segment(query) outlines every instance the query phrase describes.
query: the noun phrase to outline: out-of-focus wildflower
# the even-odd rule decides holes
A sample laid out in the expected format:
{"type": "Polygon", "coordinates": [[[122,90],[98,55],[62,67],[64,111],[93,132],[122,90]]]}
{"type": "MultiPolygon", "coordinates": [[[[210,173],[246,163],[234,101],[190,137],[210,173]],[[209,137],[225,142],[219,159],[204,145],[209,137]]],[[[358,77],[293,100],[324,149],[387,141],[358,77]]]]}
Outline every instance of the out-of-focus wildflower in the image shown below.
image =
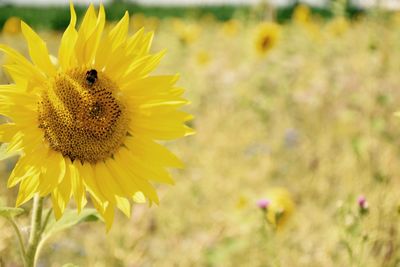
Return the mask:
{"type": "Polygon", "coordinates": [[[295,206],[290,193],[284,188],[272,188],[266,195],[266,199],[269,201],[267,206],[266,213],[266,218],[269,223],[278,230],[282,228],[288,221],[292,215],[294,211],[295,206]]]}
{"type": "Polygon", "coordinates": [[[52,61],[45,42],[25,22],[21,25],[32,62],[13,49],[1,44],[0,49],[10,59],[4,67],[13,79],[13,84],[0,85],[0,114],[9,117],[11,122],[0,125],[0,142],[8,144],[7,152],[21,152],[20,157],[8,180],[9,188],[20,184],[16,206],[24,204],[38,193],[41,197],[50,196],[55,216],[58,220],[73,197],[79,212],[87,203],[87,195],[104,220],[108,230],[112,225],[116,207],[126,215],[130,216],[132,201],[141,202],[146,198],[150,204],[160,202],[152,182],[172,184],[173,180],[166,168],[173,167],[182,168],[182,163],[167,149],[155,140],[172,140],[194,132],[185,124],[192,116],[178,109],[189,102],[182,97],[184,90],[175,86],[177,75],[150,75],[164,55],[164,51],[154,54],[149,51],[153,37],[152,33],[137,32],[132,37],[128,37],[129,17],[127,12],[111,31],[104,33],[105,11],[101,4],[97,15],[92,4],[88,9],[80,26],[76,30],[76,14],[72,2],[70,6],[71,17],[70,24],[62,36],[57,65],[52,61]]]}
{"type": "Polygon", "coordinates": [[[4,25],[2,30],[3,34],[8,34],[10,35],[17,34],[21,33],[21,22],[20,18],[12,16],[7,19],[4,25]]]}
{"type": "Polygon", "coordinates": [[[156,31],[158,28],[160,24],[160,19],[152,16],[153,17],[150,17],[146,18],[145,22],[145,26],[144,26],[146,30],[152,31],[156,31]]]}
{"type": "Polygon", "coordinates": [[[306,24],[309,22],[311,13],[310,9],[307,5],[301,4],[295,8],[292,18],[296,23],[302,24],[306,24]]]}
{"type": "Polygon", "coordinates": [[[227,21],[222,24],[221,29],[224,35],[230,37],[235,37],[238,33],[240,29],[240,21],[236,19],[232,19],[228,21],[227,21]]]}
{"type": "Polygon", "coordinates": [[[293,148],[294,147],[298,144],[299,138],[299,134],[297,130],[293,128],[290,128],[285,131],[284,139],[284,143],[285,147],[289,148],[293,148]]]}
{"type": "Polygon", "coordinates": [[[209,64],[211,60],[211,57],[208,51],[204,50],[200,50],[196,55],[196,61],[199,66],[205,66],[209,64]]]}
{"type": "Polygon", "coordinates": [[[160,22],[160,20],[156,17],[146,17],[144,14],[140,13],[139,13],[132,16],[131,17],[131,26],[134,31],[137,31],[143,28],[147,31],[155,31],[158,29],[160,22]]]}
{"type": "Polygon", "coordinates": [[[246,208],[249,202],[249,198],[247,196],[243,195],[239,195],[239,196],[236,201],[236,208],[240,210],[245,208],[245,206],[246,208]]]}
{"type": "Polygon", "coordinates": [[[269,22],[266,22],[259,24],[256,29],[256,36],[254,44],[257,52],[260,56],[264,56],[268,54],[276,45],[280,36],[280,27],[278,24],[269,22]]]}
{"type": "Polygon", "coordinates": [[[294,11],[292,19],[298,25],[303,28],[311,39],[316,41],[320,40],[321,35],[320,28],[319,24],[312,20],[310,8],[306,5],[302,4],[298,5],[294,11]]]}
{"type": "Polygon", "coordinates": [[[180,20],[182,19],[174,19],[172,22],[173,29],[174,31],[177,35],[181,43],[185,45],[189,45],[197,41],[200,35],[201,29],[198,24],[192,23],[185,21],[180,20]]]}
{"type": "Polygon", "coordinates": [[[146,18],[144,14],[140,13],[138,13],[131,16],[131,23],[130,23],[133,30],[133,31],[137,31],[145,26],[145,22],[146,18]]]}
{"type": "Polygon", "coordinates": [[[259,208],[263,210],[267,210],[269,205],[270,205],[270,200],[266,199],[261,199],[257,201],[257,205],[259,208]]]}
{"type": "Polygon", "coordinates": [[[360,214],[363,215],[368,213],[369,211],[369,204],[365,196],[363,195],[362,195],[358,197],[357,202],[359,209],[360,214]]]}
{"type": "Polygon", "coordinates": [[[335,36],[340,36],[344,34],[349,28],[349,23],[345,17],[336,17],[328,23],[326,27],[327,31],[328,32],[335,36]]]}

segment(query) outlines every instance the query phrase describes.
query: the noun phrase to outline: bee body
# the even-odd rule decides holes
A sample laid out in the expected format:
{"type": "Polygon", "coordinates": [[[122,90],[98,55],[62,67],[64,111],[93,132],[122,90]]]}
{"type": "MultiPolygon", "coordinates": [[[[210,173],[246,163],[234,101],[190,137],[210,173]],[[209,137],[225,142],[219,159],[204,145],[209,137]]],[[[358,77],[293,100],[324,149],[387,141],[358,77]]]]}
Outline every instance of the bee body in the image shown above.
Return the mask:
{"type": "Polygon", "coordinates": [[[92,86],[96,81],[98,77],[97,72],[95,69],[92,69],[86,72],[86,81],[89,86],[92,86]]]}

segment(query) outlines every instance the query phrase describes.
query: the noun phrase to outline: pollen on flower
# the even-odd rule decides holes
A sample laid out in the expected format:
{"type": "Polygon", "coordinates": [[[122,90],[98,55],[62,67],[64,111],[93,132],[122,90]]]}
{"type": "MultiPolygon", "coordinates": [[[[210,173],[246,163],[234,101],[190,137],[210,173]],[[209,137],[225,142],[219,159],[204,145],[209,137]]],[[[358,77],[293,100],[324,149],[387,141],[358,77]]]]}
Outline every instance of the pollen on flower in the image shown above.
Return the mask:
{"type": "Polygon", "coordinates": [[[48,88],[42,92],[40,101],[38,106],[39,120],[39,128],[43,129],[45,139],[53,150],[60,152],[64,157],[68,157],[72,160],[78,159],[82,162],[95,163],[110,157],[123,145],[124,139],[128,133],[128,122],[126,110],[118,97],[118,89],[116,85],[102,73],[95,70],[89,70],[78,68],[67,72],[59,73],[52,79],[48,82],[48,88]]]}

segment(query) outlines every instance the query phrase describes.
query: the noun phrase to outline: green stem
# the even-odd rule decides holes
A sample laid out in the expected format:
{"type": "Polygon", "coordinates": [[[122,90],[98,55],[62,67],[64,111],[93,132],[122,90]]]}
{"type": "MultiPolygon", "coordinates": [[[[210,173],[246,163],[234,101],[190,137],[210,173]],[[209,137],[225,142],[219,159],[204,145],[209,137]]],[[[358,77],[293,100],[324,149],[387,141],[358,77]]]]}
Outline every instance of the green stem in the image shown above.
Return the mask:
{"type": "Polygon", "coordinates": [[[41,238],[42,228],[41,224],[42,218],[43,202],[43,198],[41,198],[37,193],[34,198],[33,209],[32,214],[31,229],[30,234],[27,251],[26,254],[26,267],[33,267],[36,265],[37,255],[37,249],[39,242],[41,238]]]}
{"type": "Polygon", "coordinates": [[[43,222],[40,233],[42,235],[45,230],[49,220],[52,212],[52,208],[50,208],[47,212],[46,216],[43,222]]]}
{"type": "MultiPolygon", "coordinates": [[[[26,253],[23,239],[20,231],[13,217],[10,217],[6,219],[10,222],[14,229],[18,239],[19,247],[22,259],[23,259],[25,265],[26,263],[26,253]]],[[[1,263],[0,266],[2,266],[1,263]]]]}
{"type": "Polygon", "coordinates": [[[40,253],[44,244],[48,237],[49,236],[43,235],[43,234],[45,230],[47,225],[50,218],[51,212],[52,214],[52,209],[50,208],[47,213],[45,218],[43,222],[42,228],[40,233],[41,237],[41,239],[39,241],[36,252],[36,258],[39,258],[40,253]]]}

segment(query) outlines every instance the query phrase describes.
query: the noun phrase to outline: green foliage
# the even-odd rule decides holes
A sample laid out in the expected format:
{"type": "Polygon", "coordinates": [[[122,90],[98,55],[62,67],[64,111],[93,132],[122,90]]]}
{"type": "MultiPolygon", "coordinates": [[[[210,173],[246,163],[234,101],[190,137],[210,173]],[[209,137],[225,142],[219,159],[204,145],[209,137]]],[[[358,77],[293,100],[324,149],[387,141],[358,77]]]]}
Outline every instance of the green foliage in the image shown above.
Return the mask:
{"type": "MultiPolygon", "coordinates": [[[[237,14],[241,14],[248,18],[252,15],[253,8],[249,6],[233,6],[229,5],[211,6],[197,6],[193,7],[173,6],[166,7],[148,6],[143,6],[122,1],[106,6],[107,12],[107,19],[110,21],[115,21],[122,17],[126,10],[131,14],[141,13],[147,16],[154,16],[159,18],[176,17],[183,17],[200,18],[207,14],[213,14],[217,20],[224,21],[229,20],[237,14]]],[[[12,16],[19,17],[33,27],[37,28],[59,30],[63,30],[68,26],[70,15],[68,6],[47,6],[41,7],[5,5],[0,7],[0,29],[7,19],[12,16]]],[[[289,21],[296,5],[285,7],[281,7],[276,10],[277,18],[279,22],[289,21]]],[[[323,18],[328,18],[332,16],[331,10],[322,8],[314,8],[310,8],[314,14],[323,18]]],[[[82,17],[86,9],[86,6],[75,6],[78,17],[82,17]]],[[[360,11],[355,9],[349,9],[349,13],[352,16],[360,13],[360,11]]]]}
{"type": "Polygon", "coordinates": [[[15,217],[23,213],[24,211],[25,210],[20,208],[6,207],[0,207],[0,216],[8,218],[15,217]]]}
{"type": "Polygon", "coordinates": [[[44,232],[44,235],[49,236],[50,236],[56,233],[63,231],[76,225],[83,222],[90,222],[97,221],[99,220],[99,216],[96,210],[94,209],[83,209],[79,215],[76,210],[67,210],[62,217],[62,218],[57,221],[54,218],[50,220],[44,232]]]}
{"type": "MultiPolygon", "coordinates": [[[[172,17],[193,17],[197,18],[210,13],[220,20],[229,20],[237,10],[234,6],[188,7],[146,7],[131,3],[125,3],[121,2],[106,6],[107,12],[107,19],[110,21],[114,21],[120,19],[127,10],[130,14],[141,13],[148,16],[153,16],[161,18],[172,17]]],[[[59,30],[65,29],[68,25],[70,17],[69,8],[68,6],[58,7],[38,7],[24,6],[24,7],[9,5],[4,6],[0,6],[0,27],[2,27],[7,19],[12,16],[19,17],[34,28],[39,28],[59,30]],[[42,15],[46,13],[46,17],[42,15]]],[[[86,9],[86,6],[75,6],[78,17],[82,17],[82,16],[86,9]]],[[[239,9],[248,15],[249,7],[240,7],[239,9]]]]}

